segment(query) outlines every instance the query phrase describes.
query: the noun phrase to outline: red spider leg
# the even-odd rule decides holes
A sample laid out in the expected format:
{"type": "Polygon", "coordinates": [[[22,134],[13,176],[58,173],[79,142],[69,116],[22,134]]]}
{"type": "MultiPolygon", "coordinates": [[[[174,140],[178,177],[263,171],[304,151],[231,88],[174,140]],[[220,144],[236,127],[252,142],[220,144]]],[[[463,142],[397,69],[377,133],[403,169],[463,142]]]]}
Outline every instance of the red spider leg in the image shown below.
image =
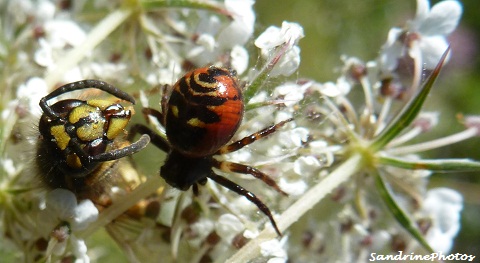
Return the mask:
{"type": "Polygon", "coordinates": [[[293,117],[289,119],[285,120],[278,123],[270,126],[258,132],[256,132],[230,144],[222,147],[215,153],[219,155],[234,152],[252,143],[273,133],[290,121],[293,121],[293,117]]]}

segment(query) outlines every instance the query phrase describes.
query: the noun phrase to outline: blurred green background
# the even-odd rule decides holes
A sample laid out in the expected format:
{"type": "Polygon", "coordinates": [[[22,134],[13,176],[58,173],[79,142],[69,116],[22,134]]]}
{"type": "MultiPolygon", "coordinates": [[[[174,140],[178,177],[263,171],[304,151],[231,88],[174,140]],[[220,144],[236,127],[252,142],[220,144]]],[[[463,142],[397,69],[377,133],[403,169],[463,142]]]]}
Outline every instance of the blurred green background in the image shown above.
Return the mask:
{"type": "MultiPolygon", "coordinates": [[[[365,61],[374,59],[385,41],[390,27],[403,25],[406,20],[414,17],[416,9],[416,0],[400,1],[368,0],[359,1],[317,0],[290,0],[274,1],[258,0],[256,6],[259,31],[270,25],[280,26],[283,20],[300,23],[303,27],[306,37],[300,41],[302,59],[298,77],[310,77],[320,82],[335,81],[338,75],[333,71],[342,65],[339,58],[343,54],[357,57],[365,61]]],[[[461,131],[464,127],[456,121],[456,114],[461,113],[466,115],[480,114],[480,59],[479,55],[480,21],[480,0],[466,0],[462,1],[464,12],[459,27],[449,38],[452,48],[452,58],[443,71],[426,103],[425,109],[429,111],[439,111],[441,115],[439,126],[431,133],[432,139],[461,131]]],[[[435,174],[430,183],[430,188],[443,186],[455,189],[463,194],[465,203],[462,215],[462,228],[456,240],[452,253],[465,253],[480,256],[480,174],[467,173],[457,174],[435,174]]],[[[473,158],[480,160],[480,137],[443,148],[438,151],[424,152],[428,157],[435,158],[442,157],[473,158]]],[[[430,1],[432,6],[439,1],[430,1]]]]}

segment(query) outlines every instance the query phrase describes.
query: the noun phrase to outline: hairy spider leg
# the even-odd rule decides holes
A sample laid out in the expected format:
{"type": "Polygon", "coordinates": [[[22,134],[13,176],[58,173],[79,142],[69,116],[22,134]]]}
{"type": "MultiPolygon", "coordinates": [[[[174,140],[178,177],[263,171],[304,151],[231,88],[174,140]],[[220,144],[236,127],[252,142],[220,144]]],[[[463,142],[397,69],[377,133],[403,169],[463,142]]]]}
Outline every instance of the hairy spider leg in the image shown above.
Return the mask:
{"type": "Polygon", "coordinates": [[[249,174],[262,181],[274,189],[278,192],[288,197],[288,194],[284,192],[270,176],[253,167],[247,165],[226,161],[221,161],[213,160],[213,165],[217,168],[223,171],[227,172],[231,172],[245,174],[249,174]]]}
{"type": "Polygon", "coordinates": [[[222,176],[216,174],[212,171],[207,177],[226,188],[233,191],[242,196],[243,196],[256,205],[259,210],[268,217],[277,234],[282,237],[282,234],[277,225],[270,210],[256,195],[237,184],[233,182],[222,176]]]}
{"type": "Polygon", "coordinates": [[[283,126],[287,123],[293,121],[293,117],[288,119],[280,122],[276,124],[270,126],[260,131],[256,132],[241,139],[230,144],[224,146],[219,149],[215,154],[220,154],[218,155],[234,152],[252,143],[273,133],[283,126]]]}

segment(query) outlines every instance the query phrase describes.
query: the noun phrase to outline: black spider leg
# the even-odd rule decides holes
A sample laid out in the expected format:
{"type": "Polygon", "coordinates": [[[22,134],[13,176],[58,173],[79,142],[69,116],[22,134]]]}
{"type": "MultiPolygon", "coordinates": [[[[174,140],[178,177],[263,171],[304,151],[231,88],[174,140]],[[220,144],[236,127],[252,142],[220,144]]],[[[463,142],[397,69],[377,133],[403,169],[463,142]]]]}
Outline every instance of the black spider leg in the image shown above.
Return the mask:
{"type": "Polygon", "coordinates": [[[47,103],[47,101],[53,98],[63,94],[69,92],[82,89],[93,88],[101,90],[111,94],[121,99],[129,102],[135,105],[135,100],[132,96],[125,92],[119,89],[114,86],[103,81],[89,79],[91,80],[84,80],[71,83],[64,85],[53,91],[49,94],[40,100],[39,105],[45,114],[46,114],[51,118],[61,118],[58,114],[51,109],[47,103]]]}
{"type": "Polygon", "coordinates": [[[231,162],[225,161],[221,161],[213,160],[212,163],[215,167],[223,171],[227,172],[231,172],[245,174],[249,174],[262,181],[275,190],[283,195],[288,196],[288,194],[284,192],[270,176],[253,167],[238,163],[231,162]]]}
{"type": "Polygon", "coordinates": [[[252,143],[269,135],[273,133],[283,126],[287,123],[294,120],[292,117],[288,119],[280,122],[276,124],[270,126],[260,131],[254,133],[243,138],[228,145],[221,147],[215,154],[219,155],[234,152],[252,143]]]}
{"type": "MultiPolygon", "coordinates": [[[[156,132],[150,128],[142,124],[136,124],[132,126],[129,132],[128,140],[134,139],[132,138],[137,134],[147,134],[150,138],[152,143],[160,149],[167,153],[171,151],[171,147],[167,140],[161,136],[156,132]]],[[[160,112],[152,108],[142,108],[142,112],[144,115],[146,120],[148,121],[148,116],[151,116],[155,118],[163,125],[163,114],[160,112]]]]}
{"type": "MultiPolygon", "coordinates": [[[[168,101],[172,92],[172,86],[168,85],[164,85],[162,91],[163,89],[161,101],[161,105],[162,113],[160,113],[161,118],[157,117],[158,120],[159,118],[160,123],[165,126],[165,115],[167,111],[168,105],[168,101]]],[[[144,111],[143,111],[144,113],[146,112],[144,111]]]]}
{"type": "Polygon", "coordinates": [[[226,188],[233,191],[242,196],[243,196],[256,205],[260,211],[266,215],[269,219],[276,232],[279,236],[283,236],[277,225],[270,210],[256,195],[237,184],[231,181],[226,178],[216,174],[212,171],[207,177],[226,188]]]}
{"type": "MultiPolygon", "coordinates": [[[[97,162],[101,162],[114,160],[122,158],[133,154],[138,152],[146,147],[150,141],[151,140],[148,134],[143,134],[137,141],[125,147],[118,149],[113,150],[93,156],[87,156],[90,161],[97,162]]],[[[78,145],[79,144],[75,144],[76,149],[78,145]]],[[[80,153],[84,153],[83,149],[80,153]]]]}
{"type": "Polygon", "coordinates": [[[147,135],[150,139],[151,143],[153,144],[163,151],[167,153],[170,151],[171,147],[169,143],[162,136],[158,135],[155,131],[148,127],[142,124],[136,124],[134,125],[133,125],[129,132],[128,139],[129,140],[131,139],[137,134],[147,135]]]}
{"type": "MultiPolygon", "coordinates": [[[[160,124],[165,127],[165,118],[162,112],[159,112],[159,111],[152,108],[149,108],[147,107],[142,109],[142,112],[148,124],[149,122],[148,116],[151,116],[157,119],[160,124]]],[[[162,108],[164,107],[162,103],[162,108]]],[[[165,112],[164,110],[163,112],[165,112]]]]}

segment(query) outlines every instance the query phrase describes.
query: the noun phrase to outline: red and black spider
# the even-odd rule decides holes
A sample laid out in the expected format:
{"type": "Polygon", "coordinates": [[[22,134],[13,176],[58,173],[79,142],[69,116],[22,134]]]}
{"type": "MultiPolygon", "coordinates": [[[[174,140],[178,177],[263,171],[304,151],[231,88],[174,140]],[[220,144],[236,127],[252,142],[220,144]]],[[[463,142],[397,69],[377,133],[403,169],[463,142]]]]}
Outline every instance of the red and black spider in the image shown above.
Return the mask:
{"type": "Polygon", "coordinates": [[[226,178],[215,173],[212,169],[214,167],[225,172],[231,172],[251,175],[259,179],[283,195],[288,195],[278,187],[275,181],[266,174],[255,168],[247,165],[226,161],[219,161],[212,156],[234,152],[252,143],[273,133],[293,119],[283,121],[231,143],[229,142],[237,130],[242,120],[244,112],[244,102],[235,71],[212,66],[194,70],[186,74],[174,84],[171,94],[162,98],[162,112],[149,108],[144,108],[142,112],[157,119],[165,127],[167,140],[146,126],[138,124],[133,127],[130,134],[140,133],[150,135],[152,143],[169,155],[160,170],[160,175],[172,186],[181,190],[187,190],[192,186],[194,193],[198,193],[198,184],[204,185],[208,178],[245,197],[259,208],[270,220],[276,232],[282,235],[268,207],[253,193],[226,178]]]}

